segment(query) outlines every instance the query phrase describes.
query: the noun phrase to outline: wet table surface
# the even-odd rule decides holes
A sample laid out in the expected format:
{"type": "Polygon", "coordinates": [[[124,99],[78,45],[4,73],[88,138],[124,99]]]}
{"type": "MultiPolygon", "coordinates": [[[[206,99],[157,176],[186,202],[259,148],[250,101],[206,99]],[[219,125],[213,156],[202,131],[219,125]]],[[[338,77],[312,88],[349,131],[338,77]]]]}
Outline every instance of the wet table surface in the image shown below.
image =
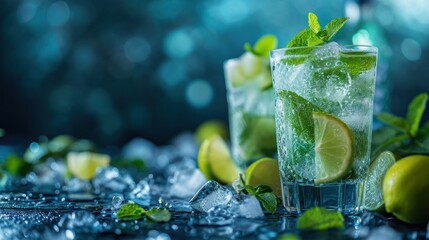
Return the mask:
{"type": "Polygon", "coordinates": [[[116,210],[112,208],[112,195],[104,196],[87,193],[69,193],[51,189],[28,189],[23,188],[3,190],[0,194],[0,239],[7,239],[165,239],[276,239],[280,236],[288,233],[297,235],[302,239],[427,239],[427,225],[418,226],[405,224],[400,222],[391,216],[378,213],[365,212],[359,216],[345,218],[345,229],[333,229],[322,231],[300,231],[296,229],[296,218],[287,216],[281,208],[275,215],[266,213],[265,217],[253,219],[239,218],[226,219],[210,224],[204,221],[207,215],[193,212],[187,203],[187,200],[154,198],[147,202],[147,206],[159,206],[168,208],[173,216],[168,223],[156,223],[144,219],[136,221],[118,221],[113,215],[116,210]]]}

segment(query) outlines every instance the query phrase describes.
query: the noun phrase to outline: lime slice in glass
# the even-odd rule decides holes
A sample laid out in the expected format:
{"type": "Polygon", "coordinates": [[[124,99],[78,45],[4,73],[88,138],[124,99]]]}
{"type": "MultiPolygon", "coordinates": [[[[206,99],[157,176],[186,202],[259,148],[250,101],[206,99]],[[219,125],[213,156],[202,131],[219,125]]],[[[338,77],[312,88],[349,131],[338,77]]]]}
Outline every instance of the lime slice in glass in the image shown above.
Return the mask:
{"type": "Polygon", "coordinates": [[[395,161],[395,157],[393,153],[389,151],[384,151],[373,161],[368,170],[365,182],[365,208],[371,211],[376,211],[384,209],[384,203],[382,185],[383,187],[383,180],[386,173],[389,168],[394,165],[395,161]]]}
{"type": "Polygon", "coordinates": [[[108,155],[89,152],[70,152],[67,156],[67,166],[69,171],[76,177],[83,180],[87,180],[91,179],[95,176],[97,167],[109,166],[110,162],[110,156],[108,155]]]}
{"type": "Polygon", "coordinates": [[[233,182],[239,175],[240,171],[233,160],[230,152],[224,140],[218,135],[215,135],[211,137],[206,139],[201,145],[198,156],[198,165],[200,169],[208,179],[213,179],[221,183],[225,184],[229,184],[233,182]]]}
{"type": "Polygon", "coordinates": [[[247,169],[245,173],[245,181],[246,185],[250,185],[254,187],[261,185],[265,185],[270,186],[276,196],[281,196],[281,184],[279,172],[279,168],[278,161],[270,158],[263,158],[258,160],[250,165],[247,169]]]}
{"type": "Polygon", "coordinates": [[[315,152],[316,174],[316,179],[314,180],[316,184],[328,183],[339,179],[346,175],[352,164],[353,158],[353,136],[352,131],[348,126],[348,125],[336,117],[327,113],[315,112],[313,115],[315,135],[315,152]]]}

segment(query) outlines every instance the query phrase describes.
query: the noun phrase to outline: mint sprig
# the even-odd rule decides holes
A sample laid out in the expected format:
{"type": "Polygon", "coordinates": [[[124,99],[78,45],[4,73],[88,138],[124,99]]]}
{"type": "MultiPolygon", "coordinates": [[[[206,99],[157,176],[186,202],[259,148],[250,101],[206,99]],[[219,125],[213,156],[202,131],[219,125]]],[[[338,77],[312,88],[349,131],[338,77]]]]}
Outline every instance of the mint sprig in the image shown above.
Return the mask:
{"type": "Polygon", "coordinates": [[[426,106],[428,99],[428,93],[423,93],[416,96],[409,105],[406,117],[402,117],[389,113],[380,113],[375,117],[386,125],[386,126],[374,131],[372,145],[372,157],[378,156],[382,151],[389,150],[402,157],[411,154],[429,154],[429,121],[424,124],[420,127],[421,122],[426,106]]]}
{"type": "Polygon", "coordinates": [[[297,225],[297,229],[308,230],[323,230],[331,228],[344,228],[344,219],[341,213],[337,211],[329,210],[324,208],[316,207],[308,210],[302,214],[298,220],[297,225]]]}
{"type": "Polygon", "coordinates": [[[276,36],[272,35],[265,35],[258,39],[257,41],[254,45],[253,48],[249,42],[244,45],[244,49],[249,52],[250,52],[255,55],[258,56],[269,58],[269,55],[271,50],[276,48],[277,46],[277,40],[276,36]]]}
{"type": "Polygon", "coordinates": [[[146,211],[146,210],[135,203],[127,203],[120,208],[117,213],[117,218],[120,220],[138,220],[144,217],[146,217],[150,220],[156,222],[168,222],[171,218],[171,214],[167,209],[161,208],[152,208],[146,211]]]}
{"type": "Polygon", "coordinates": [[[264,209],[274,214],[276,212],[278,203],[279,203],[279,199],[277,197],[272,191],[271,187],[270,187],[266,185],[259,185],[255,187],[248,185],[245,184],[244,175],[240,173],[240,181],[242,186],[239,188],[241,189],[239,192],[250,195],[255,196],[255,197],[260,203],[264,209]]]}
{"type": "Polygon", "coordinates": [[[342,28],[349,18],[345,17],[338,18],[331,20],[322,30],[317,15],[309,11],[308,18],[308,22],[309,28],[307,28],[298,33],[287,45],[288,48],[297,47],[310,47],[319,45],[330,41],[338,31],[342,28]]]}

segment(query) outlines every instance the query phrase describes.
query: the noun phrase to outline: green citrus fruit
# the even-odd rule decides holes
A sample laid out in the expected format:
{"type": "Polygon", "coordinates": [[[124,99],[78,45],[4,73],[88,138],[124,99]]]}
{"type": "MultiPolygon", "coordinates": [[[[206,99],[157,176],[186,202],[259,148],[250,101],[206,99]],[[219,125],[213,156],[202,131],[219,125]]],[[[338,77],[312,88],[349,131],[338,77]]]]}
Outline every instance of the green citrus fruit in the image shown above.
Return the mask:
{"type": "Polygon", "coordinates": [[[385,151],[380,154],[369,167],[365,183],[365,208],[371,211],[376,211],[383,210],[384,208],[383,189],[382,191],[384,177],[388,169],[394,165],[395,161],[395,157],[393,153],[389,151],[385,151]]]}
{"type": "Polygon", "coordinates": [[[353,146],[353,135],[351,130],[348,125],[336,117],[327,113],[315,112],[313,115],[315,139],[315,150],[316,172],[317,179],[315,179],[315,184],[328,183],[340,179],[347,174],[352,164],[353,146]]]}
{"type": "Polygon", "coordinates": [[[279,172],[279,168],[278,161],[270,158],[263,158],[258,160],[250,165],[247,169],[245,173],[245,181],[246,185],[250,185],[254,187],[261,185],[266,185],[270,187],[275,195],[280,196],[282,192],[281,188],[281,184],[279,172]]]}
{"type": "Polygon", "coordinates": [[[203,123],[197,128],[195,135],[198,142],[199,143],[201,143],[206,139],[216,134],[221,136],[222,138],[227,139],[228,137],[228,131],[224,123],[215,120],[211,120],[203,123]]]}
{"type": "Polygon", "coordinates": [[[83,180],[87,180],[91,179],[95,176],[97,167],[109,166],[110,162],[110,156],[108,155],[89,152],[70,152],[67,156],[67,165],[68,169],[74,176],[83,180]]]}
{"type": "Polygon", "coordinates": [[[387,172],[383,181],[383,195],[387,212],[391,213],[399,219],[410,224],[421,224],[429,222],[429,179],[428,175],[429,165],[429,156],[423,155],[411,155],[396,162],[387,172]]]}
{"type": "Polygon", "coordinates": [[[208,179],[212,179],[224,184],[229,184],[233,182],[239,175],[240,171],[233,160],[229,149],[224,140],[218,135],[215,135],[203,141],[200,147],[198,157],[198,165],[200,169],[207,178],[208,179]]]}

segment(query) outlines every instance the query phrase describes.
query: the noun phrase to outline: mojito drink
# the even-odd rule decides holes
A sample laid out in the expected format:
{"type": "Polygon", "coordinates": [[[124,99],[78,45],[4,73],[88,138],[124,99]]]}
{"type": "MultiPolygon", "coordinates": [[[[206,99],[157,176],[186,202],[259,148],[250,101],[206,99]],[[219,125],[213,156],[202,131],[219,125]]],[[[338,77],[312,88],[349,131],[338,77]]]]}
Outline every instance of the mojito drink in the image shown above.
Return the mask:
{"type": "Polygon", "coordinates": [[[276,142],[274,107],[274,95],[272,86],[271,73],[269,67],[269,60],[246,51],[240,58],[227,60],[224,65],[225,76],[227,89],[227,94],[233,158],[239,166],[243,169],[259,158],[266,157],[274,157],[277,151],[276,142]]]}
{"type": "Polygon", "coordinates": [[[314,47],[300,47],[275,50],[271,52],[272,75],[276,101],[276,120],[279,161],[284,193],[284,203],[288,213],[299,214],[309,208],[319,206],[353,214],[362,209],[362,193],[364,179],[370,160],[370,144],[372,128],[373,110],[373,102],[375,83],[377,51],[376,47],[360,46],[353,46],[343,47],[334,42],[314,47]]]}

